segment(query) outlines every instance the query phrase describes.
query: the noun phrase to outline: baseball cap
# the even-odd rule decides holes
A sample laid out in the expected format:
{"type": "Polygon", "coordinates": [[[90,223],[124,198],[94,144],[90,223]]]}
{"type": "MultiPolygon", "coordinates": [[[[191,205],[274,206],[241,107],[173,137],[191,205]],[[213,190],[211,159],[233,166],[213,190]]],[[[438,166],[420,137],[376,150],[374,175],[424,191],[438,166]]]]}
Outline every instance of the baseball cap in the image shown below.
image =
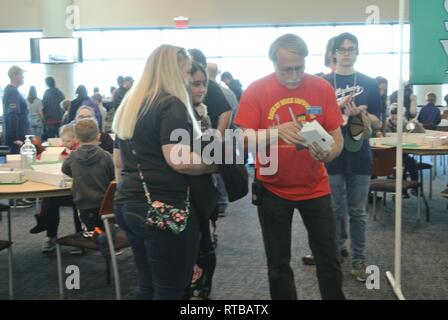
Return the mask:
{"type": "Polygon", "coordinates": [[[8,71],[8,75],[10,79],[16,75],[19,75],[25,73],[23,72],[27,72],[25,70],[16,65],[14,65],[10,67],[8,71]]]}
{"type": "Polygon", "coordinates": [[[359,151],[362,147],[365,139],[369,138],[372,132],[370,119],[368,117],[363,111],[359,115],[350,117],[347,124],[347,131],[345,135],[344,144],[345,149],[350,152],[355,152],[359,151]]]}

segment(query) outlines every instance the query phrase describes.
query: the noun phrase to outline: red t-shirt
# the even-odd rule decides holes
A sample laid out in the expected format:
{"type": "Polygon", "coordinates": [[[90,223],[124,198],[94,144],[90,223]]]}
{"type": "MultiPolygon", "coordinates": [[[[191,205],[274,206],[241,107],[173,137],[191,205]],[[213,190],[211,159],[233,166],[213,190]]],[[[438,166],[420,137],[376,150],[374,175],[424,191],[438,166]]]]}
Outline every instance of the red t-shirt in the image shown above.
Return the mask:
{"type": "MultiPolygon", "coordinates": [[[[339,128],[343,122],[340,110],[337,104],[334,91],[330,84],[321,78],[306,74],[299,87],[292,90],[281,85],[274,73],[251,84],[245,91],[240,102],[235,122],[239,127],[254,129],[265,129],[277,124],[292,121],[289,108],[291,108],[298,121],[302,123],[317,120],[328,133],[339,128]]],[[[317,198],[330,194],[330,190],[327,173],[324,164],[313,159],[310,155],[308,149],[297,150],[295,145],[290,145],[279,139],[278,146],[270,146],[270,153],[278,152],[278,171],[273,175],[260,175],[260,170],[257,170],[257,177],[269,191],[284,199],[293,200],[304,200],[317,198]]],[[[260,164],[257,156],[257,168],[260,168],[260,164]]]]}

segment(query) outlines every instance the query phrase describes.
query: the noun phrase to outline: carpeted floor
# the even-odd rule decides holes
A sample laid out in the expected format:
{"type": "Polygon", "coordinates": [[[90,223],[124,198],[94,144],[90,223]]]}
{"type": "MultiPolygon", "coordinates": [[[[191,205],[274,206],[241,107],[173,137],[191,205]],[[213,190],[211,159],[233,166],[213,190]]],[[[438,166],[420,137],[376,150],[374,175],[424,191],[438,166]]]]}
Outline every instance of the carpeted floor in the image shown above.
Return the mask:
{"type": "MultiPolygon", "coordinates": [[[[430,202],[431,222],[425,223],[423,213],[421,222],[417,222],[416,198],[404,199],[403,204],[402,279],[402,290],[406,299],[448,299],[448,219],[447,200],[438,194],[445,188],[448,176],[438,175],[434,182],[433,198],[430,202]]],[[[269,292],[265,257],[257,214],[248,197],[238,202],[230,204],[226,216],[218,221],[219,244],[217,251],[217,264],[212,295],[212,299],[251,300],[269,299],[269,292]]],[[[34,236],[27,231],[35,224],[33,216],[35,208],[16,210],[13,214],[13,226],[15,269],[15,290],[17,299],[58,299],[57,267],[55,254],[41,254],[41,246],[45,239],[45,232],[34,236]]],[[[365,285],[354,280],[350,274],[350,261],[346,260],[343,265],[344,275],[344,290],[348,299],[396,299],[385,277],[385,271],[394,271],[394,204],[389,195],[386,208],[379,204],[378,220],[374,221],[370,213],[368,219],[366,252],[368,265],[377,265],[381,273],[379,290],[367,289],[365,285]]],[[[76,265],[80,267],[81,289],[72,291],[66,291],[66,299],[114,299],[114,287],[106,285],[105,264],[99,253],[90,252],[82,256],[70,256],[68,248],[63,248],[63,265],[76,265]]],[[[294,217],[291,265],[294,271],[299,299],[320,299],[314,267],[301,265],[301,257],[309,252],[306,231],[298,213],[294,217]]],[[[118,259],[123,299],[132,299],[135,288],[136,277],[131,250],[127,249],[118,259]]],[[[7,253],[3,250],[0,254],[0,299],[8,299],[7,264],[7,253]]],[[[73,231],[73,225],[71,211],[65,207],[61,219],[60,236],[73,231]]],[[[0,238],[6,238],[6,220],[5,215],[0,223],[0,238]]]]}

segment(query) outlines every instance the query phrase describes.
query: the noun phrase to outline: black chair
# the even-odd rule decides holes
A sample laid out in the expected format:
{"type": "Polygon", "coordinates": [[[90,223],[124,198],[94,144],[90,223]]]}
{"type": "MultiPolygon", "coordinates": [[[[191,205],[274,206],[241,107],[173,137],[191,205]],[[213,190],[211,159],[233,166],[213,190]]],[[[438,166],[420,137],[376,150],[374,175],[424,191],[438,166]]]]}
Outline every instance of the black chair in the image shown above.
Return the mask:
{"type": "MultiPolygon", "coordinates": [[[[387,177],[385,178],[376,178],[371,180],[370,186],[370,190],[374,192],[373,201],[373,215],[375,221],[377,217],[376,206],[377,192],[383,192],[385,200],[386,193],[395,193],[395,189],[396,181],[395,177],[396,157],[396,148],[387,148],[385,149],[373,149],[373,176],[378,177],[387,177]]],[[[426,209],[426,218],[429,223],[429,207],[422,191],[422,186],[421,182],[404,180],[402,182],[402,193],[412,189],[417,190],[417,199],[418,207],[417,209],[418,219],[420,219],[420,198],[423,199],[426,209]]]]}
{"type": "Polygon", "coordinates": [[[3,212],[9,213],[8,212],[10,211],[10,206],[5,204],[0,203],[0,221],[2,221],[2,216],[3,212]]]}
{"type": "Polygon", "coordinates": [[[11,206],[0,203],[0,212],[6,211],[7,213],[7,222],[8,236],[8,240],[0,240],[0,251],[2,251],[6,249],[8,250],[8,268],[9,288],[9,295],[10,299],[14,298],[13,275],[13,252],[12,247],[13,241],[12,243],[11,228],[11,218],[10,207],[11,206]]]}
{"type": "MultiPolygon", "coordinates": [[[[106,273],[107,283],[110,284],[110,264],[111,264],[114,277],[116,296],[117,301],[121,299],[120,284],[118,269],[116,261],[115,250],[120,250],[130,246],[125,233],[117,228],[117,232],[112,236],[112,233],[110,224],[114,224],[113,203],[116,186],[116,182],[112,182],[109,186],[103,199],[99,213],[104,223],[107,238],[110,260],[111,261],[106,260],[106,273]]],[[[97,251],[101,251],[99,245],[90,237],[84,237],[82,231],[77,233],[62,237],[56,240],[57,263],[58,267],[59,293],[62,300],[64,297],[64,292],[62,274],[62,267],[60,246],[67,246],[97,251]]]]}
{"type": "Polygon", "coordinates": [[[433,176],[433,165],[428,163],[422,162],[421,155],[420,157],[420,161],[421,162],[417,163],[417,169],[419,172],[420,182],[421,180],[422,186],[423,184],[423,170],[429,170],[429,200],[433,199],[432,198],[432,194],[433,176]]]}
{"type": "MultiPolygon", "coordinates": [[[[10,153],[9,151],[9,147],[4,145],[0,145],[0,158],[3,158],[6,163],[6,156],[10,153]]],[[[10,209],[10,207],[6,205],[4,205],[0,203],[0,222],[2,219],[2,213],[5,211],[9,211],[10,209]]]]}

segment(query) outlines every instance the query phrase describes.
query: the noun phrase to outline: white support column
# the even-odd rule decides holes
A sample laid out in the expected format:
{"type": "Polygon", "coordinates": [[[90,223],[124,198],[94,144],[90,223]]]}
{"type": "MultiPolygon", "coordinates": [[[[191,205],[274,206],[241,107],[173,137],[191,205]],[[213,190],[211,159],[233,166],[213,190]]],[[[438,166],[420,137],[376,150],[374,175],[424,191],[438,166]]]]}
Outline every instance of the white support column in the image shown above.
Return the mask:
{"type": "MultiPolygon", "coordinates": [[[[67,8],[73,5],[73,0],[42,0],[42,13],[43,37],[71,37],[73,29],[70,24],[66,23],[69,19],[70,13],[66,13],[67,8]]],[[[46,76],[51,76],[55,78],[57,87],[63,92],[67,99],[73,99],[74,97],[75,86],[74,81],[74,64],[61,64],[57,65],[53,64],[45,64],[45,72],[46,76]]]]}

